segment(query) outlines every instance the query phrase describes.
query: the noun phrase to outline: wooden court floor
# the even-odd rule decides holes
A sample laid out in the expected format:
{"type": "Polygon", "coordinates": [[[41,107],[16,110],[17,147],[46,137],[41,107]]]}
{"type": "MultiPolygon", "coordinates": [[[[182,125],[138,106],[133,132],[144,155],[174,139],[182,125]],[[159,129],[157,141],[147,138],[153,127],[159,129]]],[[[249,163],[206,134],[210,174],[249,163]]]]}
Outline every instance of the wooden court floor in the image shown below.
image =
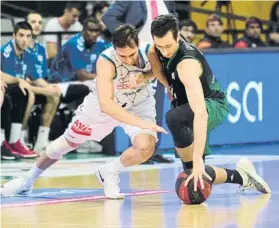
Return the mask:
{"type": "MultiPolygon", "coordinates": [[[[253,190],[240,194],[236,185],[227,184],[214,186],[211,196],[205,203],[195,206],[183,205],[178,199],[174,190],[174,182],[181,169],[179,165],[175,166],[125,172],[121,173],[121,188],[127,195],[124,200],[109,200],[104,197],[102,190],[94,175],[88,175],[57,177],[48,177],[40,178],[36,183],[34,192],[31,197],[2,198],[1,207],[1,227],[10,228],[57,228],[64,227],[128,228],[132,227],[139,228],[183,228],[230,227],[250,228],[254,227],[273,228],[279,227],[279,217],[278,213],[279,197],[278,159],[270,159],[263,161],[258,161],[254,163],[258,171],[268,182],[273,192],[270,196],[259,194],[253,190]]],[[[235,164],[224,164],[229,168],[233,168],[235,164]]]]}

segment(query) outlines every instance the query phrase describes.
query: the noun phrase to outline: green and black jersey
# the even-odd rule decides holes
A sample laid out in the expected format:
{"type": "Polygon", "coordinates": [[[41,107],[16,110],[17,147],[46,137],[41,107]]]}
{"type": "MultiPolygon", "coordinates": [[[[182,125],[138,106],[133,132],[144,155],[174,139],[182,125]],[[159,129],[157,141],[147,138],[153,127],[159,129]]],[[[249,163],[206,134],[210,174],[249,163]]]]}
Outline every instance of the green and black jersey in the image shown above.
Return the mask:
{"type": "MultiPolygon", "coordinates": [[[[202,74],[200,78],[205,98],[225,99],[225,94],[222,90],[218,82],[212,72],[205,58],[201,52],[194,46],[188,43],[181,38],[179,41],[179,47],[177,51],[171,59],[165,58],[156,47],[155,49],[157,54],[159,58],[164,72],[167,78],[168,82],[170,86],[170,89],[174,98],[173,102],[173,106],[179,106],[183,104],[188,103],[188,99],[186,93],[184,85],[181,81],[178,76],[177,67],[180,62],[184,59],[196,59],[201,64],[202,70],[202,74]]],[[[187,72],[185,72],[186,78],[187,76],[187,72]]]]}

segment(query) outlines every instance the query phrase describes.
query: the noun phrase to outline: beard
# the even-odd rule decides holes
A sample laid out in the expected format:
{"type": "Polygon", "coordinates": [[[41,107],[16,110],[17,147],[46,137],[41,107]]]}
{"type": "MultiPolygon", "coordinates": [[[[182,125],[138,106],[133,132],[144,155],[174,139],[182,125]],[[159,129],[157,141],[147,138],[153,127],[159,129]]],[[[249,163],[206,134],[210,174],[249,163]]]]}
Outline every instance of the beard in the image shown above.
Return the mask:
{"type": "Polygon", "coordinates": [[[15,46],[18,51],[22,52],[26,50],[26,47],[25,49],[20,47],[20,46],[16,40],[15,41],[15,46]]]}

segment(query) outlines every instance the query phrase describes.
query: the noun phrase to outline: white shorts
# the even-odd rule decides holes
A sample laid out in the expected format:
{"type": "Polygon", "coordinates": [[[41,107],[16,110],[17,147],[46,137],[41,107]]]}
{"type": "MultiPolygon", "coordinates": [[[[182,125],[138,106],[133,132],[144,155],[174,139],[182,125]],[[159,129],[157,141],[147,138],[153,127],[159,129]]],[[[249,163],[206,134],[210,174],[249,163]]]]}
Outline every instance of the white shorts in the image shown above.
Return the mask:
{"type": "MultiPolygon", "coordinates": [[[[105,137],[112,132],[115,127],[119,126],[123,128],[125,132],[130,138],[131,142],[133,143],[135,137],[139,134],[145,133],[153,136],[157,139],[157,132],[152,131],[147,129],[143,129],[133,126],[122,123],[114,119],[101,111],[98,103],[97,98],[90,93],[86,98],[86,101],[78,107],[72,120],[64,134],[67,140],[77,144],[81,144],[88,140],[101,141],[105,137]]],[[[156,124],[156,119],[155,98],[152,96],[140,104],[129,109],[126,110],[142,119],[150,120],[156,124]]]]}

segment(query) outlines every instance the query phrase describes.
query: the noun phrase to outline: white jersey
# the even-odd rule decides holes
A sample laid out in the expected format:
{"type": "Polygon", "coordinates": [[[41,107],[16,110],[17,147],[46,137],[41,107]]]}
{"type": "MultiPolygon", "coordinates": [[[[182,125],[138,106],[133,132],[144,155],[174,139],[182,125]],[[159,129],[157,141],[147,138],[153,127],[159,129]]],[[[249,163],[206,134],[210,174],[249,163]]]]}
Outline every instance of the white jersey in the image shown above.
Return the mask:
{"type": "Polygon", "coordinates": [[[114,101],[119,104],[124,108],[130,108],[139,104],[146,100],[148,98],[152,98],[155,92],[151,85],[150,81],[145,82],[142,86],[135,89],[128,89],[128,80],[129,74],[137,72],[151,72],[151,65],[148,59],[148,50],[150,45],[146,43],[141,43],[139,46],[139,58],[140,66],[133,66],[124,64],[119,58],[116,54],[113,46],[109,48],[102,52],[101,56],[107,59],[112,62],[115,66],[116,70],[114,81],[114,101]]]}

